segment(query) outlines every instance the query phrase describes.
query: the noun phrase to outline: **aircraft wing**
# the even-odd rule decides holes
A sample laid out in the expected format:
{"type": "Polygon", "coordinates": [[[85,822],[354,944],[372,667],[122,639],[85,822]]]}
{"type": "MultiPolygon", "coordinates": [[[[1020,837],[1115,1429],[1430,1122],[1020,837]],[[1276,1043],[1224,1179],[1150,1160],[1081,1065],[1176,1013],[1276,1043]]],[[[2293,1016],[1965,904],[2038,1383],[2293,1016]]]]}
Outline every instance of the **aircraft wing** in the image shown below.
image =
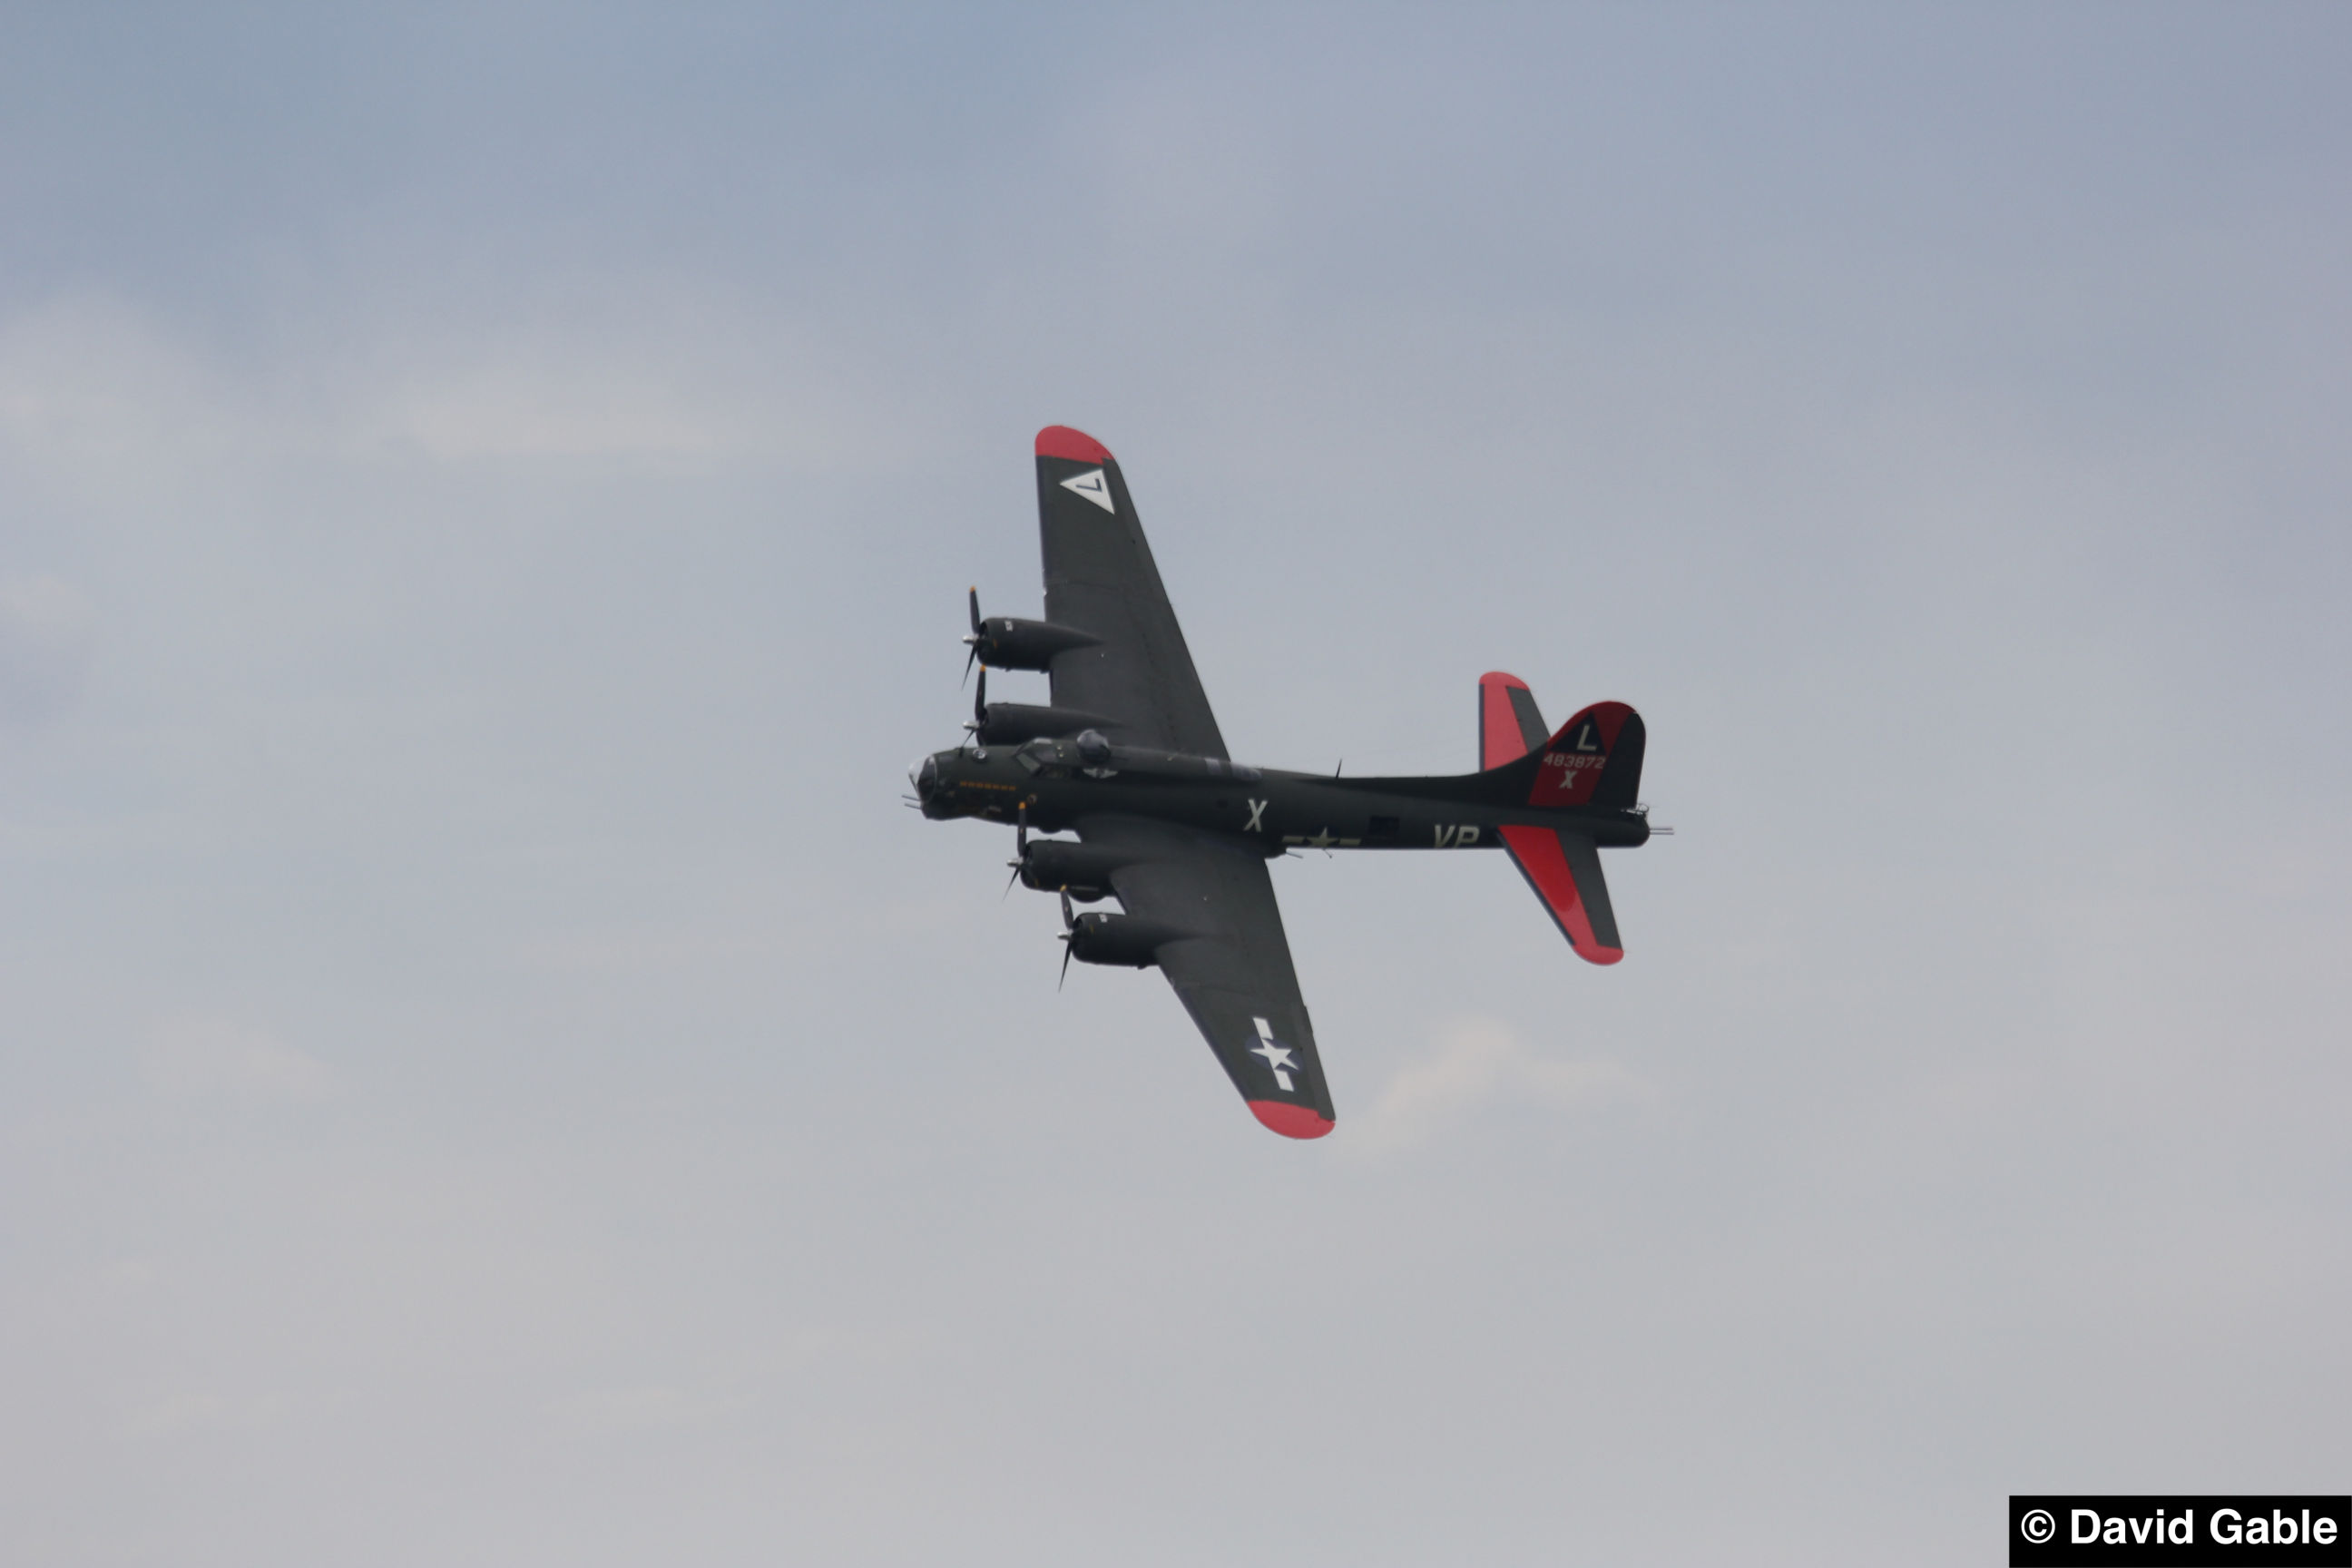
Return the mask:
{"type": "Polygon", "coordinates": [[[1301,997],[1265,859],[1258,849],[1236,837],[1131,817],[1102,816],[1079,819],[1079,837],[1136,856],[1111,876],[1113,889],[1129,914],[1190,933],[1158,949],[1159,964],[1233,1082],[1261,1122],[1285,1136],[1313,1139],[1331,1131],[1334,1112],[1306,1007],[1301,997]]]}
{"type": "Polygon", "coordinates": [[[1039,433],[1035,446],[1046,620],[1100,638],[1095,645],[1064,650],[1051,661],[1052,706],[1101,715],[1115,728],[1114,741],[1222,759],[1226,752],[1115,458],[1095,439],[1067,427],[1050,426],[1039,433]]]}

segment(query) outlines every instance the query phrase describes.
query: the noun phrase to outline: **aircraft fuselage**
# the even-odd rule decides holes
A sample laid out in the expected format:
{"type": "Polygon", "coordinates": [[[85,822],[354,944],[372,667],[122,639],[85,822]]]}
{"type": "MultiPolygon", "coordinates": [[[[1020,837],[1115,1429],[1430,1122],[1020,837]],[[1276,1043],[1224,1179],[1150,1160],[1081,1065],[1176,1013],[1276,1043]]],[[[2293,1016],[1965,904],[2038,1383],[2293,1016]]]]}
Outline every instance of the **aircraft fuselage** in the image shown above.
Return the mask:
{"type": "Polygon", "coordinates": [[[1519,825],[1585,834],[1599,847],[1637,847],[1650,838],[1651,827],[1642,812],[1589,806],[1540,808],[1498,797],[1495,781],[1482,774],[1353,778],[1258,768],[1215,759],[1103,745],[1097,737],[1084,755],[1078,740],[1040,740],[1019,746],[979,746],[940,752],[919,763],[912,774],[924,816],[936,819],[970,816],[1012,825],[1024,812],[1031,829],[1054,833],[1095,815],[1133,816],[1240,836],[1271,858],[1293,847],[1464,849],[1502,847],[1501,826],[1519,825]]]}

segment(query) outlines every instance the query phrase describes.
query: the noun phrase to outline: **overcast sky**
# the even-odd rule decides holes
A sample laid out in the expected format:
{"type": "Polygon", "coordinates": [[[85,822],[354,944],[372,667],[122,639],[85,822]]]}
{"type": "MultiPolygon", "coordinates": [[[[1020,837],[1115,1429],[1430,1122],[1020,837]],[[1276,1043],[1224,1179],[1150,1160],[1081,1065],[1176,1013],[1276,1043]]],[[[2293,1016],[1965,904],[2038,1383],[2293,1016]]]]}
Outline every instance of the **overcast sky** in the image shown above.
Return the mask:
{"type": "Polygon", "coordinates": [[[0,47],[0,1557],[21,1564],[1852,1563],[1992,1562],[2011,1491],[2344,1490],[2352,1322],[2352,16],[2339,6],[757,8],[10,6],[0,47]],[[1118,453],[1228,742],[1262,764],[1438,773],[1474,765],[1477,675],[1517,672],[1554,718],[1612,697],[1647,717],[1646,795],[1677,837],[1607,858],[1628,958],[1581,964],[1499,856],[1312,856],[1275,870],[1340,1118],[1318,1144],[1262,1131],[1156,974],[1079,968],[1057,995],[1055,908],[1003,883],[1008,834],[902,809],[906,762],[956,738],[965,585],[993,613],[1038,613],[1032,435],[1072,423],[1118,453]]]}

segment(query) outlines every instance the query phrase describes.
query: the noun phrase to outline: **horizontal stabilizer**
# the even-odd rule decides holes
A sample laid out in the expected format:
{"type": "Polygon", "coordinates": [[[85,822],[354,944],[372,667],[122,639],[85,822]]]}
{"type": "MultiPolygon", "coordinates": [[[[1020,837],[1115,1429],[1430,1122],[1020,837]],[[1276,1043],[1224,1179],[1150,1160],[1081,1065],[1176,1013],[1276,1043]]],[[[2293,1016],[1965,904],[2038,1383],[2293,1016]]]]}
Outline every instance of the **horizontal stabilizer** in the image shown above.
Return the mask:
{"type": "Polygon", "coordinates": [[[1524,825],[1504,825],[1498,829],[1513,859],[1578,954],[1595,964],[1615,964],[1624,954],[1594,841],[1586,835],[1524,825]]]}

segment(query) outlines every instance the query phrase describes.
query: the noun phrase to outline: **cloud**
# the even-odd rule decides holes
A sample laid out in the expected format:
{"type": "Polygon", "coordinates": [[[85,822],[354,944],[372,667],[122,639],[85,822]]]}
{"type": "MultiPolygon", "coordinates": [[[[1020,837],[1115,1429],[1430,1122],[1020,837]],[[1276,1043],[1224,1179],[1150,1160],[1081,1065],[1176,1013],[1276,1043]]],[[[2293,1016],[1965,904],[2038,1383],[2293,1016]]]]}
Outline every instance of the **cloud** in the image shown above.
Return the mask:
{"type": "Polygon", "coordinates": [[[667,365],[638,345],[609,342],[604,334],[556,331],[537,342],[515,338],[373,342],[241,369],[220,363],[133,305],[101,295],[56,298],[0,321],[0,440],[52,474],[113,491],[140,476],[178,475],[222,456],[411,451],[440,463],[482,458],[703,456],[739,440],[742,433],[697,365],[667,365]]]}
{"type": "Polygon", "coordinates": [[[389,432],[440,461],[474,458],[640,457],[701,458],[740,443],[743,434],[709,404],[655,374],[610,365],[564,364],[542,355],[505,354],[451,368],[441,376],[394,396],[385,411],[389,432]]]}
{"type": "Polygon", "coordinates": [[[143,313],[103,294],[79,293],[55,297],[0,320],[0,450],[9,451],[22,468],[86,497],[168,493],[189,475],[255,439],[253,412],[180,341],[158,329],[143,313]]]}
{"type": "Polygon", "coordinates": [[[675,307],[636,300],[625,322],[610,299],[545,305],[530,322],[472,328],[459,312],[420,331],[412,321],[363,325],[347,337],[234,359],[138,302],[89,291],[55,296],[0,318],[0,449],[26,472],[81,498],[180,501],[196,481],[267,469],[292,458],[446,465],[557,459],[698,465],[735,456],[810,471],[868,460],[887,450],[904,400],[859,383],[856,359],[753,305],[675,307]]]}
{"type": "Polygon", "coordinates": [[[866,385],[857,349],[765,303],[726,297],[681,300],[677,289],[650,282],[621,291],[553,302],[483,331],[444,321],[425,334],[369,339],[358,354],[320,371],[341,386],[348,417],[336,438],[354,453],[419,457],[433,464],[582,459],[704,468],[728,460],[778,464],[799,472],[876,460],[894,450],[893,427],[906,416],[903,395],[866,385]]]}
{"type": "Polygon", "coordinates": [[[224,1099],[247,1103],[303,1103],[325,1099],[332,1090],[331,1077],[323,1063],[264,1032],[221,1018],[179,1017],[155,1026],[141,1059],[142,1078],[152,1091],[170,1098],[224,1099]]]}
{"type": "Polygon", "coordinates": [[[1566,1109],[1646,1092],[1648,1086],[1622,1065],[1605,1058],[1554,1060],[1532,1051],[1508,1025],[1490,1018],[1465,1017],[1445,1026],[1434,1056],[1398,1071],[1376,1104],[1355,1123],[1357,1146],[1384,1150],[1413,1146],[1458,1126],[1491,1102],[1509,1100],[1566,1109]]]}

